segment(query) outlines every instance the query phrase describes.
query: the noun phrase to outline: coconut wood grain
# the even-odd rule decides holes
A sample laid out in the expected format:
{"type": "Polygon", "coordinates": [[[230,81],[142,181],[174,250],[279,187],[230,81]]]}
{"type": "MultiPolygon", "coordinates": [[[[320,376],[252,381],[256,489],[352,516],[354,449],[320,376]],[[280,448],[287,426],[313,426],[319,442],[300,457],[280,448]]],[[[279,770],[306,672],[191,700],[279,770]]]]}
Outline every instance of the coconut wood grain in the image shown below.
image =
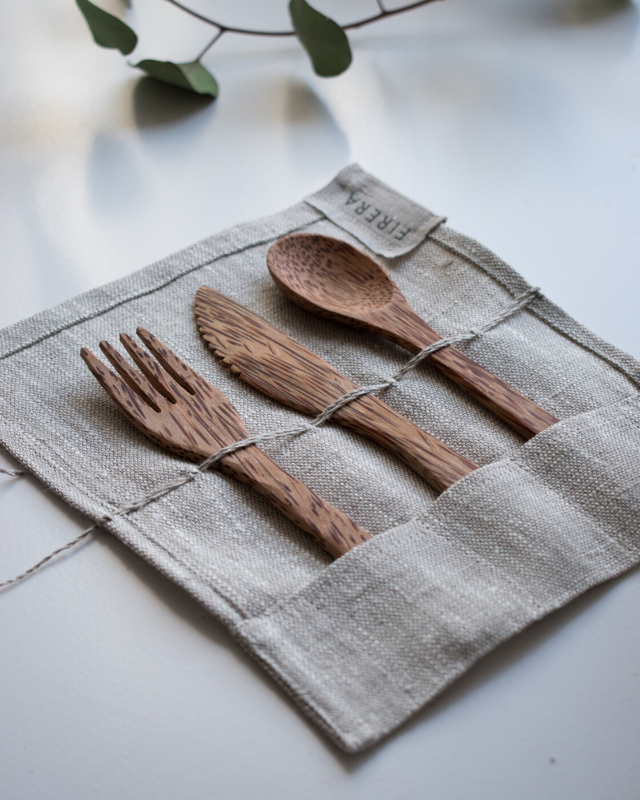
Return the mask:
{"type": "MultiPolygon", "coordinates": [[[[341,240],[319,234],[290,234],[280,239],[270,248],[267,261],[273,279],[284,294],[302,307],[319,315],[377,333],[415,354],[442,338],[415,313],[397,286],[378,264],[367,255],[341,240]]],[[[449,345],[429,356],[427,360],[525,438],[530,438],[558,421],[554,416],[454,347],[449,345]]]]}
{"type": "MultiPolygon", "coordinates": [[[[245,307],[223,294],[208,287],[201,287],[196,294],[195,312],[198,325],[205,340],[217,356],[239,377],[265,394],[303,413],[318,415],[335,400],[358,386],[331,366],[320,357],[245,307]]],[[[372,439],[401,458],[437,491],[442,491],[475,469],[476,465],[430,435],[374,396],[368,395],[355,400],[335,413],[332,420],[372,439]]]]}
{"type": "MultiPolygon", "coordinates": [[[[86,348],[81,349],[81,356],[101,385],[126,417],[142,432],[158,445],[178,456],[201,462],[222,448],[249,436],[238,412],[224,395],[178,358],[154,336],[141,327],[136,331],[155,359],[126,334],[120,335],[121,342],[141,371],[135,370],[122,355],[105,340],[99,346],[119,375],[115,374],[86,348]]],[[[283,470],[256,446],[252,445],[224,457],[212,465],[223,473],[253,488],[302,529],[313,536],[332,556],[337,557],[370,538],[369,533],[316,494],[307,486],[283,470]]]]}

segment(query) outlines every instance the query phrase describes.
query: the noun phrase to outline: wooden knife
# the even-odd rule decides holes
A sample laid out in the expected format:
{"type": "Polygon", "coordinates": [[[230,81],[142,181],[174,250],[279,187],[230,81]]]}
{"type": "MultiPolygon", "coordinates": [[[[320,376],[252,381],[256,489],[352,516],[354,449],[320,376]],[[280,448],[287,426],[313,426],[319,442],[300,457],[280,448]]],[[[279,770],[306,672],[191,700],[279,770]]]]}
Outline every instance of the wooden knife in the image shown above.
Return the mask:
{"type": "MultiPolygon", "coordinates": [[[[242,305],[216,290],[203,286],[196,292],[195,311],[198,326],[209,347],[240,378],[265,394],[301,412],[316,416],[340,396],[360,387],[317,355],[242,305]]],[[[478,467],[473,463],[427,433],[373,395],[364,395],[338,410],[330,419],[373,440],[398,456],[437,491],[442,491],[478,467]]]]}

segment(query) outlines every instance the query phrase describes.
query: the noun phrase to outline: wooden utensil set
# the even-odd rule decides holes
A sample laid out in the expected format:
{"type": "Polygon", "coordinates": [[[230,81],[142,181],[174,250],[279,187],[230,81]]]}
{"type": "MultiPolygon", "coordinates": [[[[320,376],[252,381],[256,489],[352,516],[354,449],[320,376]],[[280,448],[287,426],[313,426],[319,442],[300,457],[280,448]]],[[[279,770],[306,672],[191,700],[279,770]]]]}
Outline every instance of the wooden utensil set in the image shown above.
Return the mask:
{"type": "MultiPolygon", "coordinates": [[[[124,415],[151,440],[171,453],[195,461],[204,461],[221,449],[250,437],[239,414],[225,396],[181,360],[147,330],[138,327],[137,333],[152,355],[124,332],[119,339],[139,370],[134,369],[106,340],[99,345],[118,375],[84,347],[80,353],[88,367],[124,415]]],[[[313,234],[292,234],[275,242],[266,259],[273,279],[286,296],[313,313],[378,333],[415,353],[441,338],[416,314],[388,275],[369,257],[341,240],[313,234]]],[[[195,311],[198,327],[211,350],[240,378],[263,393],[303,413],[316,416],[343,395],[359,387],[311,351],[245,307],[205,285],[196,292],[195,311]]],[[[225,455],[211,466],[253,487],[336,558],[371,537],[369,533],[282,469],[254,444],[225,455]]],[[[437,491],[442,491],[478,467],[369,393],[352,400],[333,414],[332,420],[369,438],[395,454],[437,491]]],[[[557,419],[450,345],[428,356],[427,360],[527,439],[555,423],[557,419]]]]}

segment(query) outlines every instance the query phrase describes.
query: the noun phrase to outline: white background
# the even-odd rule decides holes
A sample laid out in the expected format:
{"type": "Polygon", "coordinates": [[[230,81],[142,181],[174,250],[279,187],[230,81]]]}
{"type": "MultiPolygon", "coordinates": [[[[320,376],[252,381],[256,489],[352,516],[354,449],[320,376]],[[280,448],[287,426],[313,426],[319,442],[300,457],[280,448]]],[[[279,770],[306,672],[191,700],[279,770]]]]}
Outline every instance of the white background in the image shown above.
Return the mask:
{"type": "MultiPolygon", "coordinates": [[[[5,326],[127,273],[230,225],[281,210],[328,181],[352,160],[490,247],[577,319],[607,339],[640,358],[638,235],[640,228],[640,51],[637,6],[610,0],[447,0],[353,33],[354,64],[344,76],[326,81],[315,77],[296,40],[225,36],[204,60],[222,86],[214,104],[140,78],[117,52],[95,47],[73,0],[33,0],[2,4],[0,96],[0,326],[5,326]]],[[[341,756],[196,603],[104,532],[84,548],[0,596],[0,795],[8,800],[188,798],[471,800],[636,800],[640,795],[640,570],[597,589],[500,647],[385,743],[360,757],[341,756]]],[[[0,478],[0,581],[17,574],[88,526],[32,479],[0,478]]],[[[190,60],[206,42],[211,30],[159,0],[136,0],[127,17],[142,39],[132,58],[190,60]]],[[[230,24],[276,29],[289,27],[285,0],[194,0],[195,7],[230,24]]],[[[376,12],[374,0],[317,0],[316,5],[344,23],[376,12]]],[[[103,7],[123,14],[119,0],[104,0],[103,7]]]]}

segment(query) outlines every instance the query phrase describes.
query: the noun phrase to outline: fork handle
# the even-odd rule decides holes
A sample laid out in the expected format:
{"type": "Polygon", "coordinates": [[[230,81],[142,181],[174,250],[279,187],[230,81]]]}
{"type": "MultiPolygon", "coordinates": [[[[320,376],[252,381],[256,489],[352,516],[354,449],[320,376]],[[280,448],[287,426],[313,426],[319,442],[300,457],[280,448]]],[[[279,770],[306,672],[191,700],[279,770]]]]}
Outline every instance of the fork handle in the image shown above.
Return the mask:
{"type": "Polygon", "coordinates": [[[255,444],[229,455],[220,460],[217,465],[220,471],[252,487],[288,518],[311,536],[333,556],[337,558],[363,542],[371,538],[370,534],[343,513],[324,500],[303,483],[286,472],[255,444]]]}

